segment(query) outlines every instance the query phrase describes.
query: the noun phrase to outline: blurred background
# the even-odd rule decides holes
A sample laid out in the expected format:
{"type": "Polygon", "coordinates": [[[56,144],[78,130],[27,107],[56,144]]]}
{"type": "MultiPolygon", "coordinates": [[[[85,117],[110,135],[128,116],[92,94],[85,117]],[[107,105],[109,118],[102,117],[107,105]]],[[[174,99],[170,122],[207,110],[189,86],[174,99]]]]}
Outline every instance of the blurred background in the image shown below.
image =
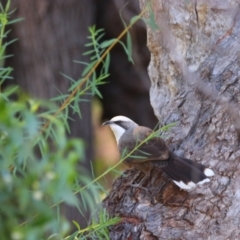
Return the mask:
{"type": "MultiPolygon", "coordinates": [[[[50,0],[33,1],[29,0],[12,0],[12,7],[17,9],[12,16],[14,18],[21,17],[25,20],[11,26],[11,32],[8,39],[19,39],[15,43],[9,46],[7,55],[13,54],[13,58],[8,58],[5,64],[14,68],[12,75],[13,79],[8,84],[19,84],[25,92],[36,98],[49,99],[67,91],[70,82],[59,73],[63,73],[74,79],[80,79],[83,69],[82,65],[72,62],[75,60],[88,62],[87,57],[81,54],[87,49],[83,46],[87,43],[88,27],[94,25],[105,30],[104,40],[115,38],[123,31],[124,26],[120,17],[120,11],[125,22],[128,23],[132,17],[140,13],[139,0],[50,0]]],[[[131,34],[133,45],[133,55],[134,65],[129,62],[121,45],[116,46],[111,53],[110,76],[107,80],[107,84],[101,86],[100,91],[103,97],[102,99],[85,96],[90,101],[81,103],[82,119],[76,114],[71,114],[70,126],[71,130],[70,136],[84,139],[86,146],[84,166],[91,172],[91,162],[97,175],[102,173],[108,166],[112,166],[119,158],[115,140],[109,128],[101,126],[102,122],[118,115],[125,115],[140,124],[152,128],[157,125],[157,120],[150,105],[149,96],[150,80],[147,73],[147,69],[150,58],[150,54],[146,46],[146,29],[143,21],[138,21],[131,30],[131,34]]],[[[87,222],[87,218],[83,218],[76,209],[63,205],[62,210],[68,219],[78,221],[83,227],[87,222]]],[[[115,176],[111,176],[106,180],[102,182],[105,188],[110,188],[115,176]]]]}

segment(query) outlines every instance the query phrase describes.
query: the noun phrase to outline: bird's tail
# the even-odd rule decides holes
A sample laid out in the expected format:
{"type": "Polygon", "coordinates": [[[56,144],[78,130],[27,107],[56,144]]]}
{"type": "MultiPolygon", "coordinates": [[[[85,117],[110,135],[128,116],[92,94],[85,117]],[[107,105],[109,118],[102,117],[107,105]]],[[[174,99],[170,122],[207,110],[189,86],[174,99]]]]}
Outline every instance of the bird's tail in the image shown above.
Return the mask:
{"type": "MultiPolygon", "coordinates": [[[[161,169],[173,180],[175,184],[179,186],[181,188],[187,190],[189,190],[193,188],[198,184],[202,184],[211,180],[208,178],[214,176],[214,172],[212,170],[201,164],[186,158],[181,157],[171,153],[169,158],[168,160],[168,164],[164,166],[162,165],[161,169]]],[[[154,164],[154,165],[158,165],[157,160],[154,164]]]]}

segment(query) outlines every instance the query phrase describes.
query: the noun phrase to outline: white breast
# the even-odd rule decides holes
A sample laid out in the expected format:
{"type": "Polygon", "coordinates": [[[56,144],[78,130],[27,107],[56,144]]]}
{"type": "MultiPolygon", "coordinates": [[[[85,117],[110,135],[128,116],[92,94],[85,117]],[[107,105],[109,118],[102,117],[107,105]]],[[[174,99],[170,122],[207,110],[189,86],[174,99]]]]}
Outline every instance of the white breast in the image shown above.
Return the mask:
{"type": "Polygon", "coordinates": [[[119,140],[123,134],[124,134],[126,130],[120,126],[116,124],[111,124],[110,127],[113,132],[117,142],[118,145],[119,141],[119,140]]]}

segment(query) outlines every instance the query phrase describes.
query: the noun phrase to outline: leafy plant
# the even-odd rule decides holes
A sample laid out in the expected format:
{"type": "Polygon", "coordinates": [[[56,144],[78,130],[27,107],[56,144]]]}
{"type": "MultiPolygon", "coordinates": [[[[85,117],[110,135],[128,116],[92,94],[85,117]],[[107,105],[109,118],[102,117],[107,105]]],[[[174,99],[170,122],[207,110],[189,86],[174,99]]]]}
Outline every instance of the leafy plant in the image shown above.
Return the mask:
{"type": "MultiPolygon", "coordinates": [[[[122,45],[130,61],[132,61],[131,50],[131,40],[128,32],[131,27],[143,14],[145,10],[138,16],[134,17],[118,38],[105,41],[101,41],[104,33],[103,29],[98,29],[94,26],[89,28],[90,36],[88,36],[90,41],[85,46],[90,49],[83,54],[90,56],[90,63],[77,62],[86,66],[80,79],[76,80],[66,77],[72,83],[67,93],[58,96],[48,101],[33,99],[16,86],[1,89],[2,84],[10,78],[12,68],[4,66],[4,60],[9,56],[5,55],[7,46],[15,41],[6,42],[7,35],[6,26],[17,22],[22,19],[10,20],[10,0],[8,0],[4,8],[0,2],[0,137],[0,225],[1,239],[47,239],[63,239],[67,234],[71,226],[61,213],[61,202],[75,206],[81,211],[88,206],[93,209],[96,205],[96,201],[100,200],[99,193],[102,188],[97,182],[128,157],[130,153],[126,154],[116,165],[108,169],[102,174],[92,180],[89,174],[79,164],[84,158],[84,144],[82,140],[67,137],[69,115],[69,108],[81,116],[81,110],[78,103],[86,100],[82,98],[87,93],[101,97],[98,86],[104,83],[109,74],[110,54],[111,49],[118,43],[122,45]],[[127,33],[127,46],[119,40],[127,33]],[[80,207],[77,195],[83,201],[80,207]],[[96,71],[101,66],[100,70],[96,71]]],[[[66,239],[108,238],[108,227],[118,222],[120,218],[110,218],[105,210],[101,210],[86,229],[81,229],[77,222],[73,222],[79,231],[65,238],[66,239]]]]}
{"type": "MultiPolygon", "coordinates": [[[[0,94],[2,94],[1,91],[1,87],[4,81],[8,79],[11,79],[10,74],[12,72],[12,68],[10,67],[5,67],[3,66],[5,58],[11,57],[11,55],[6,55],[5,52],[7,47],[11,44],[17,40],[15,39],[13,40],[8,42],[4,41],[7,37],[10,31],[6,31],[6,26],[7,26],[20,21],[22,20],[21,18],[15,19],[10,21],[9,19],[11,14],[13,13],[13,11],[9,11],[10,5],[10,0],[8,0],[6,5],[5,8],[3,7],[1,3],[0,4],[0,94]]],[[[9,93],[9,91],[4,93],[6,94],[4,95],[0,95],[2,97],[8,98],[6,97],[11,94],[11,90],[9,93]]]]}
{"type": "MultiPolygon", "coordinates": [[[[63,202],[77,207],[80,212],[89,205],[93,209],[99,196],[99,186],[93,184],[88,187],[87,191],[82,190],[79,194],[83,203],[80,207],[76,190],[91,181],[89,175],[85,169],[79,165],[79,161],[83,161],[84,155],[84,143],[79,139],[67,139],[68,121],[68,108],[71,108],[80,115],[80,110],[78,104],[82,99],[80,97],[89,90],[93,94],[99,93],[96,86],[102,84],[102,80],[107,76],[107,68],[105,64],[103,73],[99,78],[95,73],[90,81],[88,78],[83,88],[77,86],[83,79],[76,81],[72,80],[72,85],[69,90],[70,94],[62,95],[54,99],[50,102],[46,101],[33,99],[19,89],[18,86],[11,86],[1,91],[0,98],[0,212],[0,223],[1,239],[37,239],[41,236],[44,238],[46,234],[57,233],[63,237],[70,228],[70,225],[60,212],[59,204],[63,202]],[[62,101],[65,107],[59,107],[62,101]]],[[[9,21],[10,14],[9,10],[10,6],[9,0],[4,8],[0,3],[1,12],[0,17],[1,24],[0,27],[0,59],[2,66],[7,56],[5,54],[6,47],[13,42],[5,42],[7,35],[6,26],[20,20],[9,21]]],[[[0,67],[1,86],[8,79],[10,79],[11,68],[0,67]]]]}

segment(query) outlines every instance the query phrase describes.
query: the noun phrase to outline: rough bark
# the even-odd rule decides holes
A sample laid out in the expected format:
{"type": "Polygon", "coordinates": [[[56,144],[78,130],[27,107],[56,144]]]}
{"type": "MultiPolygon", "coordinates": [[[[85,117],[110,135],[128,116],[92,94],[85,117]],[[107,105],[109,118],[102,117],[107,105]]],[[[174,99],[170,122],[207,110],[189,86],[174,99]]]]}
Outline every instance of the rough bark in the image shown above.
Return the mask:
{"type": "MultiPolygon", "coordinates": [[[[239,141],[239,133],[240,69],[239,61],[240,31],[240,12],[237,0],[219,1],[194,1],[156,0],[152,2],[152,7],[159,30],[153,31],[148,25],[147,29],[148,39],[148,46],[151,53],[151,59],[149,67],[149,73],[151,80],[150,96],[153,109],[161,124],[166,124],[177,121],[178,125],[168,132],[168,141],[171,148],[178,154],[202,163],[210,167],[215,171],[215,175],[211,182],[197,188],[190,192],[182,191],[172,183],[160,170],[156,170],[144,183],[145,188],[132,188],[129,184],[138,172],[134,170],[129,170],[114,182],[112,190],[104,201],[104,205],[113,216],[117,215],[121,217],[122,221],[110,229],[111,239],[217,239],[240,239],[240,192],[239,187],[240,175],[239,162],[240,158],[239,141]]],[[[149,1],[145,0],[140,0],[142,10],[149,1]]],[[[135,182],[140,182],[143,175],[139,175],[135,182]]],[[[149,17],[149,11],[144,16],[149,17]]]]}
{"type": "MultiPolygon", "coordinates": [[[[71,83],[59,73],[63,73],[75,79],[80,79],[84,67],[79,64],[74,63],[73,60],[88,61],[81,54],[86,50],[83,45],[87,42],[88,27],[94,24],[94,5],[92,0],[69,0],[71,1],[57,0],[53,1],[43,0],[39,1],[25,0],[20,1],[16,0],[12,0],[12,8],[16,8],[16,12],[11,17],[16,18],[21,16],[25,20],[11,26],[12,31],[9,38],[19,40],[10,46],[7,53],[15,55],[7,60],[6,64],[14,68],[13,75],[14,79],[13,83],[20,85],[24,91],[34,97],[49,99],[62,93],[66,93],[71,83]]],[[[70,121],[71,136],[84,138],[86,144],[86,158],[83,166],[91,172],[90,162],[93,156],[92,149],[91,103],[84,102],[80,107],[82,114],[82,119],[76,114],[70,116],[75,121],[70,121]]],[[[86,218],[81,216],[79,212],[74,208],[66,206],[63,210],[70,221],[74,220],[78,222],[83,226],[86,222],[86,218]]]]}

